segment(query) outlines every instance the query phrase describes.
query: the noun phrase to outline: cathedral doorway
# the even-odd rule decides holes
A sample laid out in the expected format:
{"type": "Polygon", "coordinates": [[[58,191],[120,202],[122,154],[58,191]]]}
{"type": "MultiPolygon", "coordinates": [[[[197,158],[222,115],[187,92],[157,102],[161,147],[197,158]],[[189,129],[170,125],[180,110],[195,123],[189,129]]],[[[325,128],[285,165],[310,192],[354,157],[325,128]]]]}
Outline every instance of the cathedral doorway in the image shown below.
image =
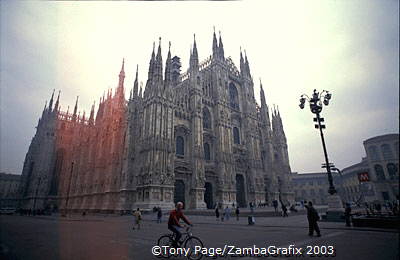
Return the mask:
{"type": "Polygon", "coordinates": [[[240,207],[246,207],[245,190],[244,180],[243,175],[237,174],[236,177],[236,195],[237,205],[240,207]]]}
{"type": "Polygon", "coordinates": [[[205,187],[204,200],[207,206],[207,209],[212,209],[213,207],[213,197],[212,184],[210,182],[206,182],[205,185],[205,187]]]}
{"type": "Polygon", "coordinates": [[[174,203],[176,204],[178,202],[182,202],[184,203],[184,207],[186,207],[185,198],[185,185],[183,181],[184,180],[176,180],[174,186],[175,186],[174,193],[174,203]]]}

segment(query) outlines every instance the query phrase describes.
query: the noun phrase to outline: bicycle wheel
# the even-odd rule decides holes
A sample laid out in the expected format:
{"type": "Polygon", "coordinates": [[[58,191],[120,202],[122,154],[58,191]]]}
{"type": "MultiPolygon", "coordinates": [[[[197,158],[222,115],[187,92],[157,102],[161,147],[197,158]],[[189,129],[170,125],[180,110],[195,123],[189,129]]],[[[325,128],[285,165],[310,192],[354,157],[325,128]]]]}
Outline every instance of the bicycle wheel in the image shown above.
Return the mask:
{"type": "MultiPolygon", "coordinates": [[[[170,247],[172,247],[173,239],[171,235],[162,235],[158,240],[157,245],[161,247],[166,246],[167,246],[167,250],[170,247]]],[[[172,255],[169,254],[169,251],[165,252],[163,252],[157,257],[168,258],[172,255]]]]}
{"type": "Polygon", "coordinates": [[[193,260],[197,260],[201,259],[203,255],[200,253],[195,253],[195,248],[198,247],[202,248],[204,247],[202,241],[198,238],[193,236],[191,237],[190,237],[185,241],[184,248],[188,248],[190,249],[189,256],[188,254],[187,258],[193,260]]]}

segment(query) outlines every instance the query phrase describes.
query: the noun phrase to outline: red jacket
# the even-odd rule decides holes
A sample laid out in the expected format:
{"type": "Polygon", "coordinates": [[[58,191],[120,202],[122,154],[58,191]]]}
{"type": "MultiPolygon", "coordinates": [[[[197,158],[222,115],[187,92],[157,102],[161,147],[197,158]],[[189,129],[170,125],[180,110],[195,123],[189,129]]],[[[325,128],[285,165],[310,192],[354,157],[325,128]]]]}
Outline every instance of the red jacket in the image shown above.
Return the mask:
{"type": "Polygon", "coordinates": [[[191,223],[184,215],[182,211],[178,211],[175,209],[170,212],[169,220],[168,221],[168,226],[173,225],[177,226],[182,227],[179,223],[179,220],[182,219],[186,224],[191,225],[191,223]]]}

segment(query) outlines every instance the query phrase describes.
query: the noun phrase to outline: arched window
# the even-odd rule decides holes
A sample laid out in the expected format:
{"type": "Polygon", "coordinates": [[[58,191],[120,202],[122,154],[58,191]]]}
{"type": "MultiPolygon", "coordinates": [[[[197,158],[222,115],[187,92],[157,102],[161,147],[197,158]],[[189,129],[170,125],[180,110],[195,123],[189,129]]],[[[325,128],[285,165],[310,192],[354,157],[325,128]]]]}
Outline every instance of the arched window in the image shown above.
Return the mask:
{"type": "Polygon", "coordinates": [[[178,136],[176,140],[176,155],[184,156],[184,141],[183,137],[179,136],[178,136]]]}
{"type": "Polygon", "coordinates": [[[397,172],[398,170],[396,165],[392,163],[388,163],[390,164],[387,164],[387,169],[389,174],[389,178],[392,180],[397,179],[397,172]]]}
{"type": "Polygon", "coordinates": [[[374,167],[377,178],[377,180],[384,180],[386,179],[384,173],[383,167],[381,165],[377,164],[374,167]]]}
{"type": "Polygon", "coordinates": [[[211,116],[209,111],[205,106],[203,109],[203,128],[206,129],[211,129],[211,116]]]}
{"type": "Polygon", "coordinates": [[[229,86],[229,92],[230,106],[235,109],[239,109],[238,91],[233,83],[230,83],[229,86]]]}
{"type": "Polygon", "coordinates": [[[239,130],[236,126],[235,128],[234,126],[233,131],[234,144],[240,144],[240,139],[239,130]]]}
{"type": "Polygon", "coordinates": [[[379,160],[379,157],[376,146],[370,146],[368,149],[370,157],[371,157],[371,160],[379,160]]]}
{"type": "Polygon", "coordinates": [[[204,156],[205,160],[209,160],[207,161],[211,160],[210,149],[210,145],[208,143],[204,143],[204,156]]]}
{"type": "Polygon", "coordinates": [[[392,151],[389,145],[387,144],[383,144],[381,147],[382,152],[384,160],[388,160],[393,159],[393,156],[392,151]]]}

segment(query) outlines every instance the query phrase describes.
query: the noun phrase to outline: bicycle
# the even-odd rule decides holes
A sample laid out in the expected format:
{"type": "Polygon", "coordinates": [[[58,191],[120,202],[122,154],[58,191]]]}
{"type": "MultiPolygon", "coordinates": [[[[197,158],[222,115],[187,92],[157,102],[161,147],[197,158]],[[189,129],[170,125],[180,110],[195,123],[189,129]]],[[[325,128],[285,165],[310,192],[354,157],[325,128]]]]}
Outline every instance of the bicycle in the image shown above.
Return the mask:
{"type": "MultiPolygon", "coordinates": [[[[189,248],[190,250],[188,255],[187,256],[188,259],[193,260],[199,260],[204,256],[200,253],[196,254],[195,255],[194,250],[196,246],[200,246],[202,248],[204,247],[202,241],[197,237],[193,236],[191,227],[187,227],[185,232],[182,233],[182,235],[181,239],[177,242],[179,244],[176,246],[174,245],[175,237],[176,237],[175,233],[162,235],[158,240],[157,244],[161,247],[165,247],[166,246],[170,248],[173,247],[177,247],[182,248],[182,244],[184,248],[189,248]]],[[[172,256],[171,255],[168,251],[166,254],[161,254],[160,256],[164,258],[168,258],[172,256]]]]}

